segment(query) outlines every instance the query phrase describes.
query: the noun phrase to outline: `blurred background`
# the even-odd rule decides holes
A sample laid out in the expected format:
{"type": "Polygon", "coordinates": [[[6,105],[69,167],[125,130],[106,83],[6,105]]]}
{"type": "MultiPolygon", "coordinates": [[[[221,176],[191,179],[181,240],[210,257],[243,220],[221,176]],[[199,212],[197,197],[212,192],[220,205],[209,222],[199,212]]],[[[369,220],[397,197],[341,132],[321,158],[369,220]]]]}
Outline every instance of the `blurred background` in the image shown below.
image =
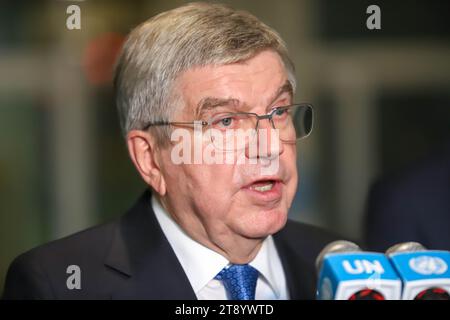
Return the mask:
{"type": "MultiPolygon", "coordinates": [[[[369,187],[378,179],[395,174],[448,145],[450,138],[450,1],[390,1],[332,0],[220,1],[251,12],[278,31],[287,43],[297,69],[298,89],[295,101],[313,103],[316,113],[315,128],[311,136],[298,144],[299,189],[290,214],[293,219],[324,227],[351,239],[364,240],[364,225],[369,187]],[[375,3],[381,7],[381,30],[370,30],[366,28],[367,6],[375,3]]],[[[186,2],[171,0],[115,1],[110,0],[54,1],[2,1],[0,5],[0,294],[7,268],[15,256],[36,246],[119,216],[130,206],[145,187],[129,160],[120,132],[111,83],[112,66],[125,36],[137,24],[162,11],[176,7],[186,2]],[[66,27],[67,7],[76,4],[81,11],[81,29],[70,30],[66,27]]],[[[443,225],[450,232],[450,225],[443,225]]]]}

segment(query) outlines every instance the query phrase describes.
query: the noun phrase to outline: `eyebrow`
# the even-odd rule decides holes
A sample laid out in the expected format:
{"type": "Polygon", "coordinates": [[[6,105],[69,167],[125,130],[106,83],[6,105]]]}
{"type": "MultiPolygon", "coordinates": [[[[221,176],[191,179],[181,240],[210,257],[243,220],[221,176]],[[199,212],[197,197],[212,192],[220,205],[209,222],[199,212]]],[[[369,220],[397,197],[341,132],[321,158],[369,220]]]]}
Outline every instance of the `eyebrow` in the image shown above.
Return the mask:
{"type": "MultiPolygon", "coordinates": [[[[239,99],[233,98],[222,98],[210,97],[206,97],[201,99],[197,105],[195,109],[195,117],[199,118],[203,115],[208,111],[217,107],[226,106],[231,106],[235,108],[241,103],[239,99]]],[[[293,94],[293,87],[289,80],[285,80],[287,81],[281,86],[277,90],[270,100],[270,105],[272,105],[278,97],[284,93],[288,93],[292,100],[293,94]]]]}

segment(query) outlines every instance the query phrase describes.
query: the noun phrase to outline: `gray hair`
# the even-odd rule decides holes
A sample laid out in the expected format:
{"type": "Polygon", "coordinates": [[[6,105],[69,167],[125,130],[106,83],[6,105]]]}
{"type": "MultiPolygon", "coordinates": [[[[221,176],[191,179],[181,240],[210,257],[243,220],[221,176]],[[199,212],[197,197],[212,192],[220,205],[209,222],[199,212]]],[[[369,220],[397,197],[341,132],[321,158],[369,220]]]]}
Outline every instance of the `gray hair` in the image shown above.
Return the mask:
{"type": "MultiPolygon", "coordinates": [[[[122,131],[125,136],[132,130],[141,129],[150,122],[159,121],[171,121],[173,116],[178,110],[174,88],[175,81],[180,73],[193,67],[209,65],[223,65],[244,61],[267,49],[277,52],[285,65],[290,83],[295,90],[294,66],[288,55],[287,48],[278,33],[247,12],[235,10],[223,4],[203,3],[192,3],[161,13],[136,27],[129,35],[124,45],[116,66],[114,83],[116,94],[116,99],[122,131]]],[[[166,127],[154,127],[158,143],[164,143],[170,135],[170,129],[166,127]]]]}

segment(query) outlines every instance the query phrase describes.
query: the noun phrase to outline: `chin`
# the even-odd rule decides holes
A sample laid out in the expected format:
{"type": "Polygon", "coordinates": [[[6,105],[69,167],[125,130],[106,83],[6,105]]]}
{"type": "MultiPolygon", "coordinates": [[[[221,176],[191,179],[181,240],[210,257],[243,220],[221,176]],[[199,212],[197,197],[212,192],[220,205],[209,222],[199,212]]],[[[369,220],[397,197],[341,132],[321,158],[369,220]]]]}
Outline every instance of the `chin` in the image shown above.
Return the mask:
{"type": "Polygon", "coordinates": [[[281,230],[285,225],[287,221],[287,211],[285,210],[276,209],[269,211],[263,213],[259,212],[249,219],[246,219],[241,225],[242,230],[241,234],[249,238],[264,238],[277,232],[281,230]]]}

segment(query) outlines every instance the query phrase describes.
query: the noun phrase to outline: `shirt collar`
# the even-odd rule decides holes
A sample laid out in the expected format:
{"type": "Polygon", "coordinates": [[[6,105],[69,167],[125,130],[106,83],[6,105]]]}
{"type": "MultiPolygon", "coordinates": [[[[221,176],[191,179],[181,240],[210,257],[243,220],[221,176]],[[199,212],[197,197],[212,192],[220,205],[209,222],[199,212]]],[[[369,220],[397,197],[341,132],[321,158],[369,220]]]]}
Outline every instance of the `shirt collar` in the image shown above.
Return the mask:
{"type": "MultiPolygon", "coordinates": [[[[218,253],[204,246],[191,238],[173,219],[161,205],[156,197],[152,196],[151,203],[157,219],[166,237],[174,251],[188,278],[193,289],[196,294],[214,278],[223,268],[230,263],[227,259],[218,253]]],[[[266,280],[278,298],[280,296],[279,279],[279,272],[273,271],[282,269],[281,263],[272,237],[271,235],[264,240],[260,249],[253,261],[248,263],[258,270],[263,277],[262,281],[266,280]]]]}
{"type": "Polygon", "coordinates": [[[280,296],[280,289],[279,285],[283,280],[280,272],[276,272],[282,270],[282,266],[272,236],[268,236],[263,242],[261,247],[258,253],[252,262],[248,263],[252,266],[257,269],[264,279],[267,282],[274,292],[277,298],[281,297],[280,296]]]}
{"type": "Polygon", "coordinates": [[[188,278],[195,293],[199,291],[225,267],[228,263],[227,259],[218,253],[204,246],[191,238],[172,218],[161,205],[154,195],[152,198],[152,205],[157,219],[165,235],[174,251],[184,270],[188,278]]]}

